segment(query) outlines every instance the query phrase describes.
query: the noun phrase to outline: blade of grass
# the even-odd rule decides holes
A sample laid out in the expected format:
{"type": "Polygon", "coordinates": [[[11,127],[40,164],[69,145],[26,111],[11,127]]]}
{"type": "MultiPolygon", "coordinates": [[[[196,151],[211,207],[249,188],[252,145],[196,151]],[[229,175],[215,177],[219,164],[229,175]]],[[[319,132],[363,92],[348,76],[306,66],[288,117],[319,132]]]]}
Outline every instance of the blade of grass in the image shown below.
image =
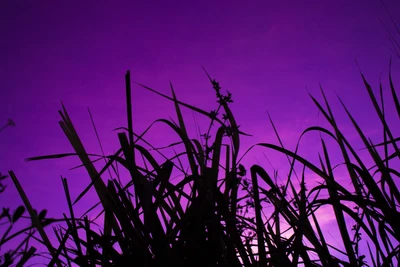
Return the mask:
{"type": "MultiPolygon", "coordinates": [[[[32,220],[33,225],[35,226],[39,233],[42,239],[50,254],[54,257],[56,256],[56,252],[43,228],[43,226],[36,215],[30,202],[23,189],[13,171],[9,171],[9,174],[20,196],[23,201],[25,206],[29,213],[32,220]]],[[[59,260],[57,260],[56,263],[57,266],[60,267],[62,266],[59,260]]]]}

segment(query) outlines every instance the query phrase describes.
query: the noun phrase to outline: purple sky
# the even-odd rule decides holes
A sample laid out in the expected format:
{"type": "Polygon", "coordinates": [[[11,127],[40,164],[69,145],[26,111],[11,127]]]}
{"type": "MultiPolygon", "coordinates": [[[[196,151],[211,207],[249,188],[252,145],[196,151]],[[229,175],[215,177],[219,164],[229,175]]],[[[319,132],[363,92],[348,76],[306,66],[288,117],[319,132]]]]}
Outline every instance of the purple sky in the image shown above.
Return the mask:
{"type": "MultiPolygon", "coordinates": [[[[64,103],[88,152],[101,154],[87,110],[90,107],[107,155],[118,149],[118,137],[112,129],[126,125],[125,106],[124,75],[130,68],[133,80],[170,95],[169,80],[173,83],[178,99],[209,111],[216,108],[215,95],[201,65],[228,90],[233,93],[234,102],[231,107],[242,130],[255,136],[243,139],[242,153],[249,145],[261,142],[277,143],[265,111],[270,113],[286,145],[293,148],[301,131],[308,126],[324,123],[307,94],[307,89],[320,100],[319,83],[323,86],[345,131],[356,136],[345,118],[335,95],[336,90],[367,134],[376,139],[382,131],[371,124],[377,120],[362,82],[355,59],[371,85],[377,90],[379,75],[383,71],[382,81],[387,93],[387,77],[391,45],[379,17],[389,25],[389,21],[379,0],[363,1],[245,1],[207,1],[117,1],[7,1],[0,1],[0,126],[11,117],[18,125],[0,132],[0,172],[14,170],[35,207],[50,209],[50,214],[59,217],[66,207],[60,175],[68,178],[73,198],[87,185],[89,179],[84,170],[67,170],[79,163],[77,159],[23,162],[28,157],[73,151],[58,124],[59,119],[60,99],[64,103]]],[[[172,103],[134,84],[133,93],[134,130],[141,133],[154,119],[175,117],[172,103]]],[[[166,137],[171,131],[164,126],[156,126],[148,138],[157,144],[166,145],[178,139],[166,137]]],[[[305,138],[304,156],[314,157],[321,145],[313,139],[305,138]]],[[[264,165],[268,163],[261,154],[267,150],[257,149],[247,160],[248,167],[257,160],[264,165]]],[[[386,0],[385,3],[394,17],[400,17],[400,1],[386,0]]],[[[12,186],[0,199],[16,203],[20,201],[12,186]]],[[[392,70],[395,84],[399,84],[400,59],[393,58],[392,70]]],[[[186,121],[194,130],[192,113],[187,112],[186,121]]],[[[278,166],[286,162],[278,158],[273,162],[278,166]]],[[[203,131],[207,124],[202,123],[203,131]]]]}

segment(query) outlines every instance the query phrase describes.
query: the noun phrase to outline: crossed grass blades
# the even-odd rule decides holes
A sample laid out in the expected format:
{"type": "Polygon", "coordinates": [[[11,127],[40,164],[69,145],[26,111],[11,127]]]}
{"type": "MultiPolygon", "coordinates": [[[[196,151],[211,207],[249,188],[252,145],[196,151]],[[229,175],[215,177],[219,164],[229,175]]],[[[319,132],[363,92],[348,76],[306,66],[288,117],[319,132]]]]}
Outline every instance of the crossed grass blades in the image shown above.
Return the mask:
{"type": "MultiPolygon", "coordinates": [[[[255,145],[274,150],[287,156],[291,167],[285,184],[280,186],[261,166],[252,165],[248,179],[245,167],[240,164],[239,153],[241,132],[229,107],[232,101],[230,93],[223,95],[219,83],[208,77],[216,94],[219,107],[215,111],[207,112],[178,100],[171,84],[172,98],[144,85],[140,86],[172,101],[175,106],[178,122],[161,119],[157,120],[140,136],[133,131],[130,72],[125,75],[128,127],[119,129],[118,137],[121,147],[115,154],[108,156],[87,154],[64,106],[60,114],[62,118],[60,125],[76,153],[34,157],[27,160],[37,160],[78,156],[89,175],[92,183],[73,202],[70,196],[67,179],[62,179],[69,208],[69,215],[64,214],[66,227],[53,228],[58,241],[58,247],[53,247],[43,228],[42,222],[37,218],[14,173],[10,173],[42,238],[41,242],[47,246],[51,259],[49,265],[110,266],[336,266],[395,266],[399,263],[400,217],[399,209],[400,197],[398,185],[400,174],[394,167],[400,156],[398,145],[399,138],[395,138],[387,122],[381,85],[379,103],[367,81],[361,76],[383,128],[383,141],[375,145],[364,134],[343,103],[343,107],[375,165],[368,168],[338,127],[322,88],[321,90],[325,107],[310,94],[312,100],[331,126],[331,130],[318,126],[308,127],[301,136],[311,132],[320,132],[323,155],[319,155],[320,162],[318,167],[296,153],[298,146],[295,151],[285,150],[274,124],[270,120],[281,145],[263,143],[255,145]],[[154,123],[166,123],[179,138],[185,150],[160,164],[149,151],[154,151],[162,155],[161,149],[153,147],[145,141],[144,136],[154,123]],[[87,217],[86,213],[80,218],[75,217],[73,207],[92,186],[96,190],[104,219],[100,230],[93,227],[97,224],[87,217]],[[201,140],[189,138],[181,112],[181,106],[210,118],[211,122],[207,133],[203,134],[201,140]],[[340,149],[353,188],[346,188],[337,181],[326,144],[327,139],[335,142],[340,149]],[[332,209],[343,249],[329,243],[316,214],[318,210],[327,206],[332,209]],[[319,185],[306,189],[306,170],[311,171],[320,178],[319,185]],[[119,176],[118,165],[130,173],[130,182],[123,185],[119,176]],[[174,168],[183,173],[183,179],[172,184],[171,175],[174,168]],[[106,165],[98,172],[93,164],[100,159],[106,159],[106,165]],[[118,178],[108,180],[106,184],[101,177],[108,170],[118,178]],[[296,164],[302,170],[301,179],[294,179],[296,164]],[[211,129],[214,124],[218,126],[211,145],[211,129]],[[152,148],[147,150],[139,141],[152,148]],[[384,155],[377,153],[383,147],[384,155]],[[272,205],[273,209],[266,209],[267,204],[272,205]],[[366,247],[365,251],[360,251],[360,246],[366,247]],[[184,164],[188,165],[189,172],[185,170],[184,164]],[[239,196],[242,189],[246,195],[239,196]],[[225,113],[219,118],[219,112],[225,113]]],[[[391,95],[400,118],[400,107],[390,72],[389,77],[391,95]]]]}

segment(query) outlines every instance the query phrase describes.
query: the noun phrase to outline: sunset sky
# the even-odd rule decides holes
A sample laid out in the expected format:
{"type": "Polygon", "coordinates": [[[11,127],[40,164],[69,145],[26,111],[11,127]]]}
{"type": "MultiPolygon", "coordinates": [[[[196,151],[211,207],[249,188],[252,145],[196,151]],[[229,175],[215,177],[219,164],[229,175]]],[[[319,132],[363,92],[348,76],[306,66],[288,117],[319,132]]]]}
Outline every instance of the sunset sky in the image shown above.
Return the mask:
{"type": "MultiPolygon", "coordinates": [[[[0,128],[10,118],[15,121],[17,127],[9,127],[0,133],[0,172],[14,171],[36,209],[49,209],[50,216],[59,217],[67,207],[59,175],[68,178],[73,198],[77,196],[90,181],[84,170],[68,170],[79,164],[78,159],[65,159],[25,162],[27,157],[73,152],[58,123],[60,119],[58,112],[63,102],[88,152],[101,154],[87,110],[89,106],[106,153],[110,154],[119,148],[116,127],[126,126],[124,74],[131,69],[132,80],[170,95],[169,80],[173,83],[178,99],[209,111],[217,107],[214,92],[201,66],[227,90],[232,93],[234,102],[231,106],[241,130],[254,136],[242,138],[242,154],[250,145],[261,142],[278,144],[267,116],[267,110],[274,121],[284,143],[290,148],[294,147],[301,132],[308,126],[323,124],[324,120],[309,97],[308,91],[321,101],[319,89],[321,83],[345,133],[357,138],[337,99],[336,93],[342,98],[367,135],[377,141],[382,131],[361,79],[360,69],[377,93],[381,71],[385,95],[389,96],[388,80],[389,60],[393,56],[392,69],[394,83],[399,87],[400,59],[393,55],[387,33],[379,18],[393,30],[380,0],[272,1],[22,1],[2,0],[0,4],[0,128]]],[[[139,134],[157,118],[176,119],[173,103],[134,84],[132,96],[134,129],[139,134]]],[[[280,159],[273,160],[275,153],[257,148],[244,162],[248,168],[257,162],[270,168],[263,151],[277,168],[287,162],[280,159]]],[[[169,144],[178,140],[166,126],[158,125],[148,134],[148,140],[160,146],[169,144]]],[[[304,139],[303,156],[315,157],[320,148],[319,135],[304,139]]],[[[20,199],[10,182],[7,192],[0,196],[0,203],[20,204],[20,199]]],[[[384,0],[393,17],[400,17],[400,0],[384,0]]],[[[191,131],[195,133],[192,112],[185,112],[185,118],[191,131]]],[[[89,198],[82,202],[82,211],[94,203],[89,198]]],[[[203,132],[208,125],[205,120],[200,122],[203,132]]]]}

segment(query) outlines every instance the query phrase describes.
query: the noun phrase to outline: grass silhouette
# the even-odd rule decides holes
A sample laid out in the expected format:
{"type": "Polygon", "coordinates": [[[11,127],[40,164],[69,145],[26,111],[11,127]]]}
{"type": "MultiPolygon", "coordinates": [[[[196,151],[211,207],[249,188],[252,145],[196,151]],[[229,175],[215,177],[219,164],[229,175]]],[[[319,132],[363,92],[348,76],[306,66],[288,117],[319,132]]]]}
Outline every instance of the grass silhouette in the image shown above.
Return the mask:
{"type": "MultiPolygon", "coordinates": [[[[125,75],[128,127],[119,129],[118,138],[121,146],[116,153],[108,156],[88,154],[85,149],[64,106],[60,112],[61,118],[60,125],[76,153],[51,155],[29,158],[30,161],[73,156],[78,156],[91,179],[90,185],[73,201],[70,197],[67,180],[63,178],[64,189],[69,207],[69,214],[62,219],[67,226],[53,230],[58,242],[57,246],[52,245],[43,227],[56,221],[46,220],[43,215],[36,215],[13,172],[9,173],[21,196],[43,243],[50,252],[49,265],[108,266],[353,266],[395,266],[399,263],[400,251],[400,197],[398,181],[400,174],[394,162],[400,158],[398,141],[387,122],[385,110],[386,101],[376,98],[371,87],[361,73],[361,77],[384,130],[382,141],[374,144],[364,133],[341,100],[344,109],[374,163],[369,168],[340,130],[322,88],[323,103],[310,95],[311,99],[330,125],[331,129],[315,126],[305,129],[302,136],[311,132],[320,132],[323,155],[319,155],[319,166],[315,165],[297,153],[299,143],[294,151],[286,150],[272,121],[280,145],[262,143],[254,145],[281,153],[288,157],[290,169],[285,185],[280,185],[259,165],[251,165],[248,171],[240,162],[239,153],[241,132],[229,106],[232,101],[231,93],[222,94],[220,85],[206,73],[216,94],[218,107],[215,111],[209,112],[179,101],[171,84],[171,96],[164,95],[147,86],[137,84],[171,101],[175,107],[178,122],[162,119],[156,120],[142,135],[133,131],[130,71],[125,75]],[[166,124],[180,138],[184,151],[159,163],[151,152],[162,153],[160,148],[146,149],[140,142],[146,143],[144,136],[154,123],[166,124]],[[87,215],[77,218],[72,207],[93,187],[96,191],[102,211],[100,230],[87,215]],[[182,106],[211,119],[210,127],[200,140],[189,137],[181,110],[182,106]],[[330,243],[317,215],[318,210],[327,207],[332,210],[343,250],[330,243]],[[351,180],[351,187],[342,185],[334,171],[326,141],[335,143],[340,150],[343,163],[351,180]],[[121,167],[130,175],[130,182],[124,185],[117,170],[121,167]],[[319,178],[319,184],[309,187],[306,170],[319,178]],[[181,171],[183,178],[174,184],[171,180],[173,170],[181,171]],[[105,158],[106,163],[99,172],[94,166],[94,162],[105,158]],[[100,177],[108,170],[117,178],[105,181],[100,177]],[[296,179],[297,169],[301,168],[301,177],[296,179]],[[272,206],[272,210],[265,213],[267,204],[272,206]],[[217,128],[212,140],[211,129],[217,128]],[[382,147],[385,153],[377,153],[382,147]]],[[[390,71],[389,76],[390,88],[396,111],[400,117],[400,107],[390,71]]]]}

